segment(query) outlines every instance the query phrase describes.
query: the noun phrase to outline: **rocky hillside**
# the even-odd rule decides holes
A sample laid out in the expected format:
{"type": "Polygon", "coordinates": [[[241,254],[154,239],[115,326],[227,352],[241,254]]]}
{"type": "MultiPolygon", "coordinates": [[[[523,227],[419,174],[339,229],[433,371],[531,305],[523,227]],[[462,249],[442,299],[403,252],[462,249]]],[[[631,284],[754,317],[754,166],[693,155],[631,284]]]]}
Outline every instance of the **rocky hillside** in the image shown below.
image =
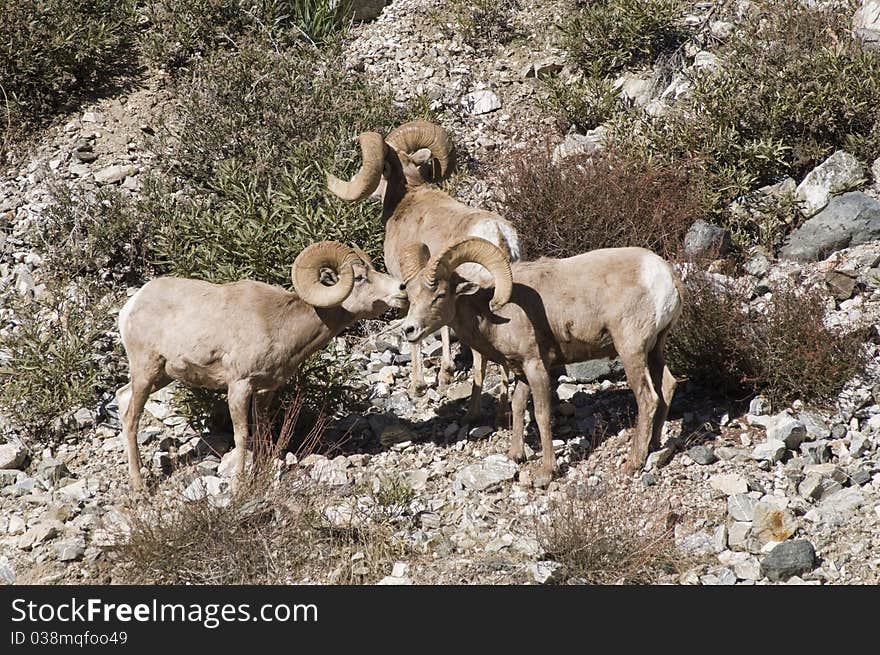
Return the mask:
{"type": "MultiPolygon", "coordinates": [[[[836,141],[820,134],[810,146],[775,134],[738,148],[736,165],[714,165],[731,154],[716,144],[693,174],[708,191],[702,217],[688,226],[676,256],[683,278],[707,284],[701,292],[730,301],[734,325],[764,325],[763,331],[717,333],[698,351],[699,313],[681,323],[679,384],[661,447],[633,479],[620,473],[634,428],[635,404],[616,361],[585,362],[560,370],[554,398],[554,448],[562,469],[546,489],[533,485],[538,436],[528,415],[528,463],[508,461],[509,416],[500,416],[501,370],[490,366],[482,421],[462,424],[471,387],[467,353],[456,344],[456,381],[441,394],[435,386],[440,344],[433,336],[423,343],[429,388],[422,398],[408,395],[409,347],[381,321],[334,341],[317,378],[344,375],[346,398],[308,438],[281,430],[291,449],[256,453],[257,481],[238,495],[230,490],[231,434],[199,417],[171,386],[152,396],[137,437],[154,486],[149,496],[131,495],[114,393],[127,369],[114,322],[122,302],[153,274],[174,273],[214,279],[210,272],[152,249],[181,238],[162,222],[182,231],[214,211],[232,217],[223,197],[235,197],[228,168],[196,162],[207,120],[193,106],[239,92],[210,81],[218,61],[207,52],[190,60],[191,78],[171,66],[147,63],[117,83],[63,111],[6,152],[0,179],[0,377],[4,385],[0,431],[0,579],[7,583],[233,582],[434,584],[489,583],[878,584],[880,574],[880,148],[867,157],[880,124],[836,141]],[[685,355],[709,358],[721,352],[742,375],[737,387],[711,385],[685,355]],[[768,365],[747,370],[733,346],[749,338],[799,357],[762,355],[768,365]],[[818,298],[781,315],[782,300],[789,289],[815,289],[818,298]],[[835,362],[836,353],[851,353],[852,369],[835,362]],[[835,350],[839,334],[858,343],[835,350]],[[26,386],[27,370],[37,370],[37,383],[26,386]],[[25,425],[39,408],[40,422],[25,425]]],[[[395,0],[376,3],[343,35],[338,53],[320,60],[318,78],[333,66],[370,87],[357,100],[388,94],[363,127],[427,113],[452,132],[459,150],[459,171],[446,187],[466,202],[511,213],[512,163],[547,148],[558,166],[588,167],[629,146],[665,156],[661,141],[627,142],[620,129],[645,119],[633,133],[648,138],[659,119],[673,121],[724,79],[703,75],[735,68],[730,44],[761,8],[757,2],[677,4],[672,47],[636,45],[630,52],[649,53],[599,73],[587,71],[570,39],[572,19],[590,10],[571,0],[477,3],[395,0]],[[595,92],[580,96],[578,113],[559,91],[597,83],[612,85],[611,104],[600,112],[595,92]]],[[[248,162],[239,146],[273,141],[246,124],[257,96],[246,98],[219,147],[248,162]]],[[[848,9],[847,22],[868,47],[880,39],[880,4],[867,0],[848,9]]],[[[374,237],[379,219],[375,204],[345,214],[319,191],[309,200],[374,237]]],[[[314,136],[334,144],[330,164],[355,161],[350,129],[343,136],[314,136]]],[[[249,253],[250,276],[277,282],[249,253]]],[[[631,11],[623,1],[606,3],[618,22],[631,11]]],[[[857,52],[876,68],[864,78],[880,80],[880,59],[857,52]]],[[[268,209],[291,199],[292,193],[266,196],[268,209]]],[[[287,74],[282,55],[266,70],[287,74]]],[[[286,52],[278,39],[265,52],[286,52]]],[[[695,294],[690,305],[710,312],[695,294]]]]}

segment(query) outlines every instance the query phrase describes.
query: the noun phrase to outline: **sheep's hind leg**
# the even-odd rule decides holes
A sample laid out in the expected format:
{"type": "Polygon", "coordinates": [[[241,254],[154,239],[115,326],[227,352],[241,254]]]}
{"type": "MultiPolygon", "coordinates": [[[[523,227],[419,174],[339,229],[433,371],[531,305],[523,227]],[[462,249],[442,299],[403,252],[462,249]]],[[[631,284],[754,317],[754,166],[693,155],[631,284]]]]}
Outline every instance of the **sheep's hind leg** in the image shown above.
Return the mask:
{"type": "Polygon", "coordinates": [[[638,415],[636,433],[632,438],[630,452],[624,470],[627,474],[632,475],[644,466],[654,431],[655,421],[660,399],[654,387],[651,374],[644,355],[637,354],[625,356],[621,355],[629,386],[633,390],[638,407],[638,415]]]}
{"type": "Polygon", "coordinates": [[[233,482],[233,486],[238,485],[243,481],[248,442],[249,430],[248,421],[251,398],[254,390],[249,379],[234,381],[228,387],[228,403],[233,425],[235,447],[238,455],[233,482]]]}
{"type": "Polygon", "coordinates": [[[667,419],[669,410],[677,383],[675,378],[666,366],[664,353],[665,333],[659,336],[655,346],[648,355],[648,366],[655,391],[659,391],[659,400],[658,407],[654,416],[650,446],[655,449],[660,447],[663,427],[667,419]]]}
{"type": "Polygon", "coordinates": [[[140,491],[144,489],[144,482],[141,470],[142,463],[139,452],[137,441],[138,424],[149,395],[154,391],[166,385],[169,381],[163,374],[161,362],[152,362],[142,367],[131,367],[133,372],[131,381],[116,392],[119,407],[122,426],[122,436],[127,445],[128,464],[130,483],[133,490],[140,491]]]}

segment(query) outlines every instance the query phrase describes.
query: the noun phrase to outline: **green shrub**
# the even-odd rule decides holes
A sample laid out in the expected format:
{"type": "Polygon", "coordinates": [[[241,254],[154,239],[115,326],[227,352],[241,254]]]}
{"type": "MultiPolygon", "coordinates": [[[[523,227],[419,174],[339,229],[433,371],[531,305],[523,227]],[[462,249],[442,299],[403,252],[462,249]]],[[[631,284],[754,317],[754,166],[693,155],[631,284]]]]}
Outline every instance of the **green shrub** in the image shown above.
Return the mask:
{"type": "Polygon", "coordinates": [[[587,162],[573,156],[555,163],[547,149],[525,153],[514,160],[511,174],[503,177],[504,214],[517,228],[527,257],[547,256],[566,257],[602,247],[639,246],[651,249],[666,257],[676,257],[683,246],[684,235],[692,223],[704,213],[699,189],[685,170],[632,158],[600,155],[587,162]]]}
{"type": "Polygon", "coordinates": [[[65,186],[53,188],[52,200],[36,228],[37,243],[44,254],[44,264],[40,274],[60,282],[84,278],[109,282],[123,282],[130,285],[142,283],[150,271],[149,258],[153,227],[147,216],[139,212],[130,199],[114,188],[104,187],[96,192],[85,192],[65,186]]]}
{"type": "Polygon", "coordinates": [[[85,92],[92,90],[105,83],[124,65],[135,62],[137,24],[134,0],[0,0],[0,87],[4,111],[3,126],[7,137],[17,137],[85,92]]]}
{"type": "Polygon", "coordinates": [[[173,73],[192,59],[208,56],[217,51],[237,50],[241,39],[250,34],[257,34],[284,47],[303,40],[316,45],[323,45],[334,40],[346,27],[351,17],[351,3],[346,0],[237,0],[160,0],[147,4],[146,13],[152,26],[145,36],[143,48],[146,58],[155,65],[167,67],[173,73]]]}
{"type": "Polygon", "coordinates": [[[52,289],[46,297],[39,300],[14,299],[10,306],[15,316],[14,323],[7,327],[7,336],[0,338],[0,351],[4,354],[0,377],[3,383],[0,389],[0,412],[29,434],[36,435],[71,412],[96,402],[104,390],[113,386],[114,377],[107,353],[113,350],[112,330],[114,317],[110,309],[117,303],[112,296],[102,296],[94,290],[79,286],[64,290],[52,289]]]}
{"type": "Polygon", "coordinates": [[[685,5],[681,0],[582,0],[577,3],[579,7],[564,28],[564,45],[574,60],[583,67],[593,71],[594,75],[607,76],[617,74],[625,69],[645,64],[650,65],[661,54],[672,50],[680,45],[688,35],[682,21],[685,5]]]}
{"type": "Polygon", "coordinates": [[[189,79],[180,83],[188,90],[179,109],[175,137],[168,141],[174,177],[166,188],[155,188],[143,207],[150,223],[159,227],[154,246],[154,261],[169,273],[218,281],[249,277],[276,284],[288,284],[291,262],[301,249],[324,238],[356,243],[373,256],[381,252],[382,227],[376,207],[368,203],[345,203],[326,191],[325,170],[330,167],[344,175],[353,172],[361,159],[354,136],[370,128],[385,132],[408,116],[357,76],[346,71],[338,54],[323,55],[301,47],[279,53],[260,40],[243,44],[239,53],[213,55],[197,66],[189,79]]]}
{"type": "Polygon", "coordinates": [[[695,73],[691,96],[679,102],[667,116],[656,118],[632,115],[620,119],[614,130],[621,148],[658,156],[669,162],[698,160],[704,168],[708,187],[713,188],[719,210],[735,198],[757,186],[773,183],[788,173],[798,179],[838,148],[846,149],[862,159],[872,160],[880,149],[880,51],[866,48],[849,34],[849,13],[826,5],[809,6],[794,0],[768,0],[719,51],[722,63],[718,70],[695,73]]]}
{"type": "Polygon", "coordinates": [[[598,75],[588,73],[571,81],[560,78],[549,78],[545,84],[549,94],[546,104],[560,116],[563,130],[573,125],[582,132],[592,129],[616,115],[621,109],[619,97],[619,90],[612,79],[598,75]]]}
{"type": "Polygon", "coordinates": [[[685,294],[682,317],[670,334],[667,351],[672,371],[679,376],[685,376],[706,388],[727,395],[739,395],[744,399],[756,393],[765,393],[775,403],[785,404],[797,399],[820,402],[831,400],[866,364],[860,331],[837,332],[824,325],[825,303],[822,295],[817,289],[782,286],[775,289],[766,313],[747,303],[748,297],[736,288],[720,286],[709,274],[694,270],[684,279],[685,294]]]}
{"type": "Polygon", "coordinates": [[[513,22],[513,15],[521,8],[520,0],[512,0],[508,2],[497,2],[497,0],[451,0],[448,4],[448,14],[437,18],[450,20],[458,33],[462,35],[465,42],[477,50],[493,49],[500,43],[508,43],[518,34],[513,22]]]}

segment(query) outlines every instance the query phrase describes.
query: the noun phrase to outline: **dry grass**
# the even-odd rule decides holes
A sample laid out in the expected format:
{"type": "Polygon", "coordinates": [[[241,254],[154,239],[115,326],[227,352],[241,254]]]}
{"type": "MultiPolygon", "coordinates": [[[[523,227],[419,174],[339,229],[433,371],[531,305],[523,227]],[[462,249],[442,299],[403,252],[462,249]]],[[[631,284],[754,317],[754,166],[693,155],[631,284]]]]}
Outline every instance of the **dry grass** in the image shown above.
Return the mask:
{"type": "MultiPolygon", "coordinates": [[[[294,402],[287,408],[282,429],[276,436],[268,431],[269,421],[258,422],[254,443],[254,459],[243,482],[223,503],[218,496],[189,502],[177,492],[161,492],[136,505],[129,520],[130,535],[108,551],[117,564],[113,574],[116,582],[144,584],[289,584],[308,580],[326,583],[355,583],[374,582],[389,571],[394,561],[407,554],[405,546],[393,538],[394,526],[405,520],[407,500],[397,487],[376,487],[376,503],[357,502],[362,497],[315,482],[302,467],[286,468],[282,458],[292,442],[300,459],[315,451],[322,439],[325,423],[320,419],[304,438],[295,433],[302,402],[294,402]],[[353,507],[350,521],[330,520],[331,512],[347,506],[353,507]]],[[[177,478],[169,482],[179,489],[177,478]]]]}
{"type": "Polygon", "coordinates": [[[583,494],[571,493],[551,504],[547,512],[537,521],[536,534],[539,543],[549,557],[563,565],[568,576],[590,584],[655,584],[670,576],[684,572],[691,564],[688,557],[675,548],[672,528],[665,523],[666,513],[643,507],[636,502],[621,503],[605,494],[604,487],[587,488],[583,494]]]}

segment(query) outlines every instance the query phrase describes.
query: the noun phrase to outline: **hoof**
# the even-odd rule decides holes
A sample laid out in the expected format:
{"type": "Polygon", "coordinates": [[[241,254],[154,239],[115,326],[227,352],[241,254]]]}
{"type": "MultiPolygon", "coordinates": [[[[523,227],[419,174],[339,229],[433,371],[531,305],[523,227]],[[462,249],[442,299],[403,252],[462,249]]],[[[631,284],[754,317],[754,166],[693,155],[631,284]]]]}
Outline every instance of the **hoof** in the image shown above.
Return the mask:
{"type": "Polygon", "coordinates": [[[414,398],[423,396],[426,393],[427,385],[423,382],[419,383],[411,383],[408,388],[408,392],[410,396],[414,398]]]}
{"type": "Polygon", "coordinates": [[[554,478],[554,470],[541,466],[536,471],[533,478],[533,485],[537,488],[546,488],[554,478]]]}
{"type": "Polygon", "coordinates": [[[518,463],[522,463],[526,460],[523,448],[518,449],[510,448],[507,453],[507,457],[513,461],[518,463]]]}

